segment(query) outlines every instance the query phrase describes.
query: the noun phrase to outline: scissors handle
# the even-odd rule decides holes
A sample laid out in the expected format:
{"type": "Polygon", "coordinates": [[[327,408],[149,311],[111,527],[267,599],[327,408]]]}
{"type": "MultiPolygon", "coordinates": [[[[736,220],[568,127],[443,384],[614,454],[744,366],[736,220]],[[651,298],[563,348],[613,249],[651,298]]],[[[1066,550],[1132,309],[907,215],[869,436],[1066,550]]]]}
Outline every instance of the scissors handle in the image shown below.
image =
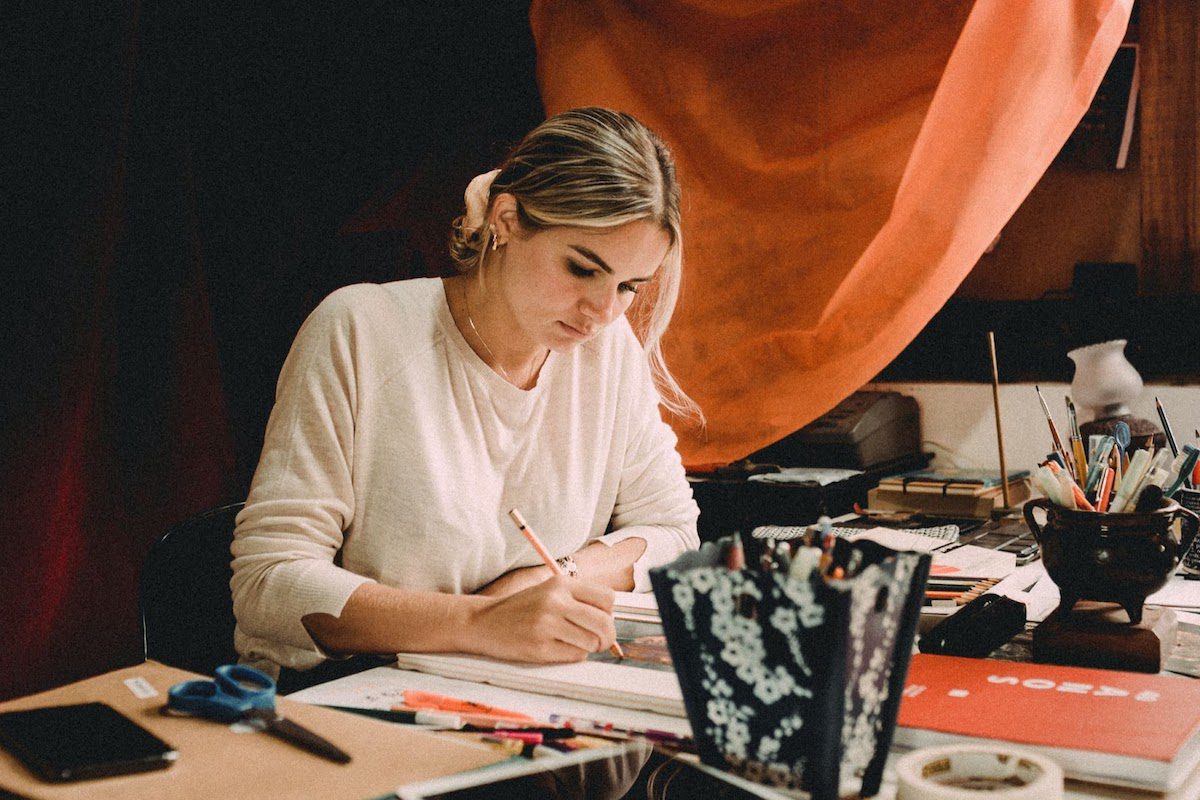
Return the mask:
{"type": "Polygon", "coordinates": [[[233,722],[246,716],[251,711],[274,711],[276,685],[269,676],[251,667],[240,665],[225,665],[217,668],[215,680],[192,680],[176,684],[168,689],[168,707],[176,712],[213,719],[224,722],[233,722]]]}
{"type": "Polygon", "coordinates": [[[238,664],[221,665],[216,669],[214,682],[221,692],[248,702],[250,707],[258,709],[274,709],[276,693],[276,684],[268,675],[254,668],[238,664]]]}
{"type": "Polygon", "coordinates": [[[210,680],[192,680],[172,685],[168,691],[168,707],[171,711],[193,716],[201,716],[223,722],[232,722],[242,718],[249,707],[243,700],[222,694],[216,684],[210,680]]]}

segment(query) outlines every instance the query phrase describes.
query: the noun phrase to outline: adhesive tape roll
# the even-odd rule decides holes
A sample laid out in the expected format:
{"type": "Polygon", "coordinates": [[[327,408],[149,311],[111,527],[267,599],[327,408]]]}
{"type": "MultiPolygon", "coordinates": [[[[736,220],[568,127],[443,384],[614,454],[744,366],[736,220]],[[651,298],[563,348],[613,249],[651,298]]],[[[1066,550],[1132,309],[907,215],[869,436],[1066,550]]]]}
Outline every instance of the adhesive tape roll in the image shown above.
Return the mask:
{"type": "Polygon", "coordinates": [[[896,800],[1013,800],[1056,800],[1063,797],[1063,772],[1057,764],[1041,756],[1026,751],[995,746],[962,744],[920,749],[903,756],[896,764],[897,788],[896,800]]]}

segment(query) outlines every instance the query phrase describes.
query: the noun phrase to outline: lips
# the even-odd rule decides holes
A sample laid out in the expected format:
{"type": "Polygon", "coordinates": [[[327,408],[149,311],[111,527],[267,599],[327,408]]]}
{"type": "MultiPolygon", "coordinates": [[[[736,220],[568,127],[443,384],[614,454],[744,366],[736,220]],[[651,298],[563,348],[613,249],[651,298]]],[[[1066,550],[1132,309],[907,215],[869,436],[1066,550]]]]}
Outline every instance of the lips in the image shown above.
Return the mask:
{"type": "Polygon", "coordinates": [[[559,323],[571,334],[578,338],[583,339],[591,338],[596,333],[596,329],[582,329],[564,322],[559,323]]]}

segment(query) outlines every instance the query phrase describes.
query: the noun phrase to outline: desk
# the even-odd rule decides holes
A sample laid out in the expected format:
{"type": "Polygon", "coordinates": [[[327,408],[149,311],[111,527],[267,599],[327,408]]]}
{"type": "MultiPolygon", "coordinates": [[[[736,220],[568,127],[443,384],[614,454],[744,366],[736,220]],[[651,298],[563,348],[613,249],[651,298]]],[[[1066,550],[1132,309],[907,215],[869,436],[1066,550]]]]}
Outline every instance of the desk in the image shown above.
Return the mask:
{"type": "MultiPolygon", "coordinates": [[[[405,797],[424,797],[419,787],[436,788],[439,777],[483,768],[491,783],[477,790],[446,795],[447,800],[496,796],[496,781],[515,770],[491,749],[436,734],[306,705],[290,697],[279,699],[280,711],[327,736],[352,754],[355,760],[347,766],[334,765],[261,734],[234,734],[225,726],[200,720],[165,717],[157,713],[167,686],[197,675],[150,662],[1,704],[0,711],[62,703],[105,700],[181,749],[181,761],[165,771],[60,785],[39,783],[5,752],[0,749],[0,787],[30,798],[221,798],[251,796],[262,798],[346,797],[356,800],[386,796],[402,783],[405,797]],[[146,679],[158,695],[138,700],[124,682],[137,676],[146,679]]],[[[703,797],[709,800],[785,797],[765,788],[659,752],[642,743],[613,754],[591,772],[570,757],[532,761],[523,768],[544,773],[548,779],[524,785],[541,787],[543,797],[622,796],[618,793],[583,795],[580,791],[591,775],[600,775],[611,792],[623,791],[613,781],[625,781],[642,792],[627,797],[703,797]]],[[[1128,800],[1193,800],[1200,795],[1200,770],[1180,790],[1168,796],[1068,781],[1066,800],[1121,798],[1128,800]]],[[[384,666],[360,675],[386,685],[401,687],[419,675],[384,666]]],[[[894,800],[895,791],[890,764],[898,754],[893,753],[879,799],[894,800]]],[[[351,676],[312,689],[328,694],[361,677],[351,676]]],[[[493,693],[493,688],[475,684],[478,693],[493,693]]],[[[531,703],[545,703],[545,698],[528,694],[531,703]]]]}
{"type": "MultiPolygon", "coordinates": [[[[590,771],[570,762],[552,780],[539,784],[527,781],[518,784],[523,796],[557,798],[581,796],[623,797],[619,794],[573,794],[564,787],[578,788],[590,776],[610,789],[613,774],[627,775],[631,792],[627,798],[705,798],[709,800],[741,800],[746,797],[779,800],[788,796],[697,763],[691,756],[678,757],[645,748],[615,755],[610,765],[594,764],[590,771]],[[641,757],[637,773],[629,774],[629,766],[641,757]],[[665,784],[666,793],[659,793],[665,784]]],[[[570,701],[387,667],[381,667],[294,694],[291,699],[349,704],[373,691],[376,706],[390,699],[384,696],[407,687],[440,691],[469,700],[526,709],[535,715],[544,709],[570,706],[570,701]]],[[[1194,800],[1200,796],[1200,769],[1178,791],[1166,795],[1068,780],[1064,796],[1068,800],[1094,800],[1112,798],[1131,800],[1194,800]]],[[[435,798],[439,800],[463,800],[494,796],[505,786],[499,783],[509,772],[502,768],[489,769],[490,791],[446,788],[469,781],[466,777],[404,787],[400,799],[435,798]]],[[[894,800],[896,790],[893,763],[904,751],[894,750],[890,755],[879,800],[894,800]]],[[[555,769],[554,759],[538,759],[548,772],[555,769]]]]}
{"type": "Polygon", "coordinates": [[[341,798],[359,800],[387,795],[398,783],[416,781],[490,765],[505,759],[493,749],[473,742],[446,740],[440,735],[381,722],[279,698],[277,710],[330,740],[353,756],[350,764],[338,765],[259,732],[236,733],[227,725],[189,717],[166,716],[160,713],[168,687],[180,681],[204,677],[150,661],[55,689],[0,704],[0,711],[94,701],[106,702],[177,749],[180,758],[166,770],[65,784],[46,784],[33,777],[12,755],[0,748],[0,787],[24,797],[98,800],[155,797],[188,798],[341,798]]]}

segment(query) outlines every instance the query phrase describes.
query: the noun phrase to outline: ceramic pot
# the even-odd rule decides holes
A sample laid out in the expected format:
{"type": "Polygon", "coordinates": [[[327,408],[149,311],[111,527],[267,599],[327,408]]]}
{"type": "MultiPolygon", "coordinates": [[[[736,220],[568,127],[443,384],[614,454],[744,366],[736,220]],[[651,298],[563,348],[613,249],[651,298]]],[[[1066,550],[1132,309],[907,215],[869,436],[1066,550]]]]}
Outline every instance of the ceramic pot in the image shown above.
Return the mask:
{"type": "Polygon", "coordinates": [[[1164,499],[1161,508],[1147,513],[1103,513],[1065,509],[1044,498],[1035,498],[1024,505],[1024,517],[1040,546],[1046,571],[1059,588],[1061,600],[1057,613],[1066,613],[1081,599],[1119,603],[1127,612],[1133,625],[1141,622],[1144,599],[1163,586],[1180,559],[1181,545],[1174,532],[1175,519],[1183,521],[1183,542],[1190,542],[1200,527],[1200,517],[1171,500],[1164,499]],[[1038,524],[1033,510],[1041,508],[1046,514],[1045,523],[1038,524]]]}
{"type": "Polygon", "coordinates": [[[1070,350],[1067,355],[1076,364],[1071,387],[1071,396],[1077,404],[1092,411],[1094,420],[1130,414],[1129,406],[1141,393],[1144,385],[1141,376],[1126,358],[1124,352],[1127,340],[1112,340],[1070,350]]]}

